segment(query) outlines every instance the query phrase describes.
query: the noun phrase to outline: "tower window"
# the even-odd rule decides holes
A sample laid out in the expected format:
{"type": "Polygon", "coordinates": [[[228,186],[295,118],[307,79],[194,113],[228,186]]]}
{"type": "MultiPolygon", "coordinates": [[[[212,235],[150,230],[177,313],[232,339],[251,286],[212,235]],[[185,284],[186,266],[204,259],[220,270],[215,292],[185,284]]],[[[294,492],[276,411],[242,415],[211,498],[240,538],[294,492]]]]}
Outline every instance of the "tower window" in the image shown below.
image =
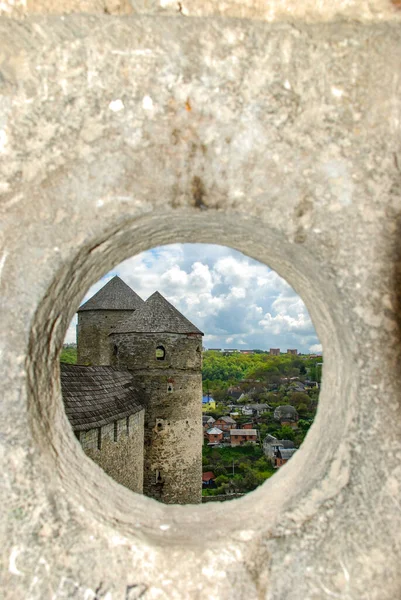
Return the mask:
{"type": "Polygon", "coordinates": [[[114,442],[117,442],[118,438],[118,422],[116,421],[114,421],[114,442]]]}
{"type": "Polygon", "coordinates": [[[101,450],[101,444],[102,436],[101,429],[99,426],[97,433],[97,449],[100,450],[101,450]]]}
{"type": "Polygon", "coordinates": [[[165,349],[162,345],[158,345],[156,349],[156,359],[160,361],[165,360],[165,349]]]}
{"type": "Polygon", "coordinates": [[[129,436],[130,429],[129,428],[129,421],[130,417],[128,415],[126,418],[126,435],[129,436]]]}
{"type": "Polygon", "coordinates": [[[114,345],[113,352],[114,356],[117,356],[118,354],[118,346],[116,345],[114,345]]]}

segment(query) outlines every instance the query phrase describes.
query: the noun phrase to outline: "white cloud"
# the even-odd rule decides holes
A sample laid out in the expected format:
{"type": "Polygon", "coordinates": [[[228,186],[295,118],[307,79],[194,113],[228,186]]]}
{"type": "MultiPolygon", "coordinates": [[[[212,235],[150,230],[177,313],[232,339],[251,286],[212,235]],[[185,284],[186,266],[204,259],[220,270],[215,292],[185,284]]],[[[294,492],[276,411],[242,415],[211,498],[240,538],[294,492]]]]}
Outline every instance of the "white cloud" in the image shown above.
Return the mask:
{"type": "MultiPolygon", "coordinates": [[[[267,349],[271,347],[289,348],[293,347],[305,352],[312,348],[320,346],[308,313],[302,301],[288,284],[276,272],[232,249],[220,246],[201,244],[177,244],[155,248],[125,261],[116,267],[89,290],[84,300],[88,299],[112,277],[117,274],[145,300],[157,289],[205,333],[204,345],[214,347],[239,347],[267,349]]],[[[75,338],[75,320],[68,330],[66,341],[72,342],[75,338]]]]}
{"type": "Polygon", "coordinates": [[[314,344],[308,348],[311,353],[318,354],[322,353],[323,349],[321,344],[314,344]]]}

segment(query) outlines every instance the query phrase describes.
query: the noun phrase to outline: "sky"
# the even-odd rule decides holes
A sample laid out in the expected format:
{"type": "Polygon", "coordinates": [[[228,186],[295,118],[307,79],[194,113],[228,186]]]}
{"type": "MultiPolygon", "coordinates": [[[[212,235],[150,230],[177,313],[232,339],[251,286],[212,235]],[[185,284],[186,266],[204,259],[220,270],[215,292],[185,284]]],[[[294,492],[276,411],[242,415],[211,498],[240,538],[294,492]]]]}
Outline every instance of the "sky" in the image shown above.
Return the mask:
{"type": "MultiPolygon", "coordinates": [[[[82,301],[86,301],[113,277],[117,275],[145,300],[157,290],[204,333],[203,344],[206,348],[270,349],[279,347],[283,352],[290,348],[296,348],[303,353],[319,353],[322,349],[304,303],[284,279],[265,265],[254,260],[233,249],[218,245],[202,244],[176,244],[160,247],[144,252],[121,263],[90,288],[82,301]]],[[[67,331],[65,343],[75,343],[76,316],[67,331]]]]}

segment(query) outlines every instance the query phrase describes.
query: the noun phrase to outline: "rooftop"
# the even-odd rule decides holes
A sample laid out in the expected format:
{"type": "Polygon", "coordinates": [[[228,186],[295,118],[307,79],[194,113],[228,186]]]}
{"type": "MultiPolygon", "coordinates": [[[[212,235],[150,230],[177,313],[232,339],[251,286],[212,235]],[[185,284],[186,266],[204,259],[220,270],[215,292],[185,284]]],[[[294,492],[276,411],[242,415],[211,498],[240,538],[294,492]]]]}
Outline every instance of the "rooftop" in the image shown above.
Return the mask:
{"type": "Polygon", "coordinates": [[[117,276],[115,276],[85,303],[79,307],[78,312],[97,310],[135,310],[144,305],[144,301],[121,279],[117,276]]]}
{"type": "Polygon", "coordinates": [[[231,429],[230,431],[230,435],[247,435],[256,436],[257,434],[257,430],[255,429],[231,429]]]}
{"type": "Polygon", "coordinates": [[[110,366],[80,366],[61,363],[61,380],[62,394],[66,413],[74,431],[88,430],[94,428],[103,426],[142,410],[141,401],[145,398],[142,389],[136,386],[129,371],[120,371],[110,366]]]}
{"type": "Polygon", "coordinates": [[[111,335],[122,333],[170,333],[192,334],[204,335],[201,331],[185,317],[170,303],[158,292],[154,292],[146,301],[143,305],[130,316],[116,326],[111,335]]]}

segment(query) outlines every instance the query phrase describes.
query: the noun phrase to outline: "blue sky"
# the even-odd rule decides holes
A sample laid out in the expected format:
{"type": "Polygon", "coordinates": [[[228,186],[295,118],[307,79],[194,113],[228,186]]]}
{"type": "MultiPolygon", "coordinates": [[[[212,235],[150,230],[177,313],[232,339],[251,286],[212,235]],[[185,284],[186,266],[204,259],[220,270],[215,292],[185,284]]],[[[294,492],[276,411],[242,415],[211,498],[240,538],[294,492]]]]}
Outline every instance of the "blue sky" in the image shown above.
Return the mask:
{"type": "MultiPolygon", "coordinates": [[[[87,300],[113,276],[117,274],[145,300],[156,290],[162,294],[199,328],[205,333],[204,347],[251,349],[277,347],[284,351],[288,348],[296,348],[302,352],[321,352],[321,347],[308,313],[301,299],[284,280],[266,266],[234,250],[223,246],[204,244],[175,244],[156,248],[138,255],[121,263],[90,288],[83,301],[87,300]]],[[[76,317],[67,331],[66,342],[75,342],[75,331],[76,317]]]]}

